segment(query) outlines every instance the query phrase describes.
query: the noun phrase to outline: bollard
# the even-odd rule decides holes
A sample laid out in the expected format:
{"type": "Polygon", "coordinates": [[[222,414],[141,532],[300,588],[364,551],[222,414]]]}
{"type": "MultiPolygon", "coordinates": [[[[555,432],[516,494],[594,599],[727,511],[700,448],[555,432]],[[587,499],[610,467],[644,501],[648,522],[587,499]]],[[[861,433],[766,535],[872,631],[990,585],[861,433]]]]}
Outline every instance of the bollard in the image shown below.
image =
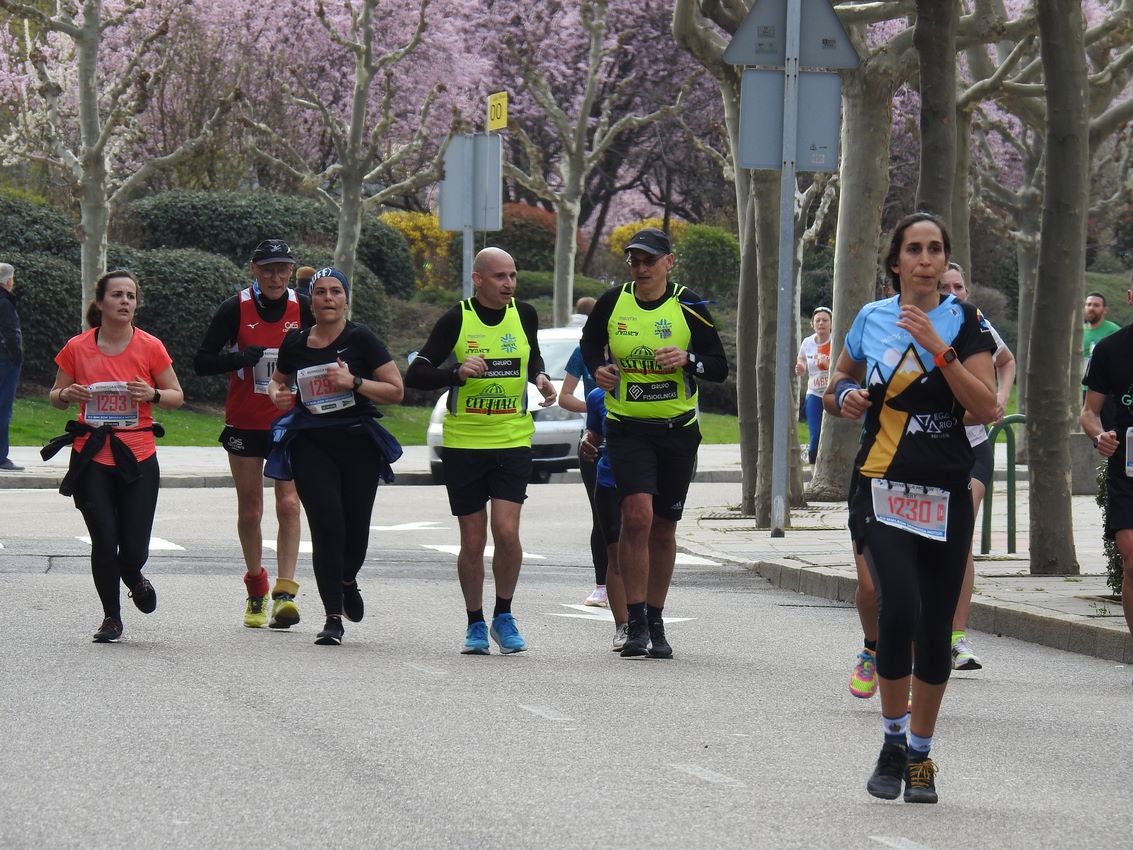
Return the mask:
{"type": "MultiPolygon", "coordinates": [[[[1009,554],[1016,554],[1016,480],[1015,437],[1012,425],[1025,422],[1025,414],[1012,414],[1004,418],[1002,422],[997,424],[990,429],[988,439],[994,452],[995,443],[1000,431],[1005,434],[1007,450],[1007,545],[1009,554]]],[[[988,554],[990,550],[991,526],[991,513],[994,479],[994,475],[987,486],[983,502],[983,516],[980,554],[988,554]]]]}

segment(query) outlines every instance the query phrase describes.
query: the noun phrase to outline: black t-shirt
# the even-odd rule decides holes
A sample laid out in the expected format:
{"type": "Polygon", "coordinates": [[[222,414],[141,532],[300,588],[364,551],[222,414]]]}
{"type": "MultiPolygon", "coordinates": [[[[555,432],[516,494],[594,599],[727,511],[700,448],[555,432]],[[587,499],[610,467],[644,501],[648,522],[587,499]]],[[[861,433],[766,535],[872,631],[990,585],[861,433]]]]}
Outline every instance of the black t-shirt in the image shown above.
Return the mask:
{"type": "MultiPolygon", "coordinates": [[[[340,359],[347,365],[351,373],[366,379],[373,379],[375,370],[392,360],[385,345],[368,327],[348,321],[344,330],[332,344],[324,348],[311,348],[307,343],[312,328],[290,331],[281,344],[276,369],[286,375],[294,375],[301,369],[313,366],[335,363],[340,359]]],[[[380,417],[380,413],[370,399],[354,391],[355,406],[319,415],[351,417],[365,415],[380,417]]]]}
{"type": "Polygon", "coordinates": [[[1096,342],[1084,379],[1085,384],[1088,389],[1102,394],[1114,402],[1112,406],[1112,420],[1104,423],[1106,429],[1115,431],[1118,439],[1118,449],[1108,460],[1108,475],[1124,478],[1125,474],[1128,429],[1133,426],[1133,326],[1128,326],[1096,342]]]}

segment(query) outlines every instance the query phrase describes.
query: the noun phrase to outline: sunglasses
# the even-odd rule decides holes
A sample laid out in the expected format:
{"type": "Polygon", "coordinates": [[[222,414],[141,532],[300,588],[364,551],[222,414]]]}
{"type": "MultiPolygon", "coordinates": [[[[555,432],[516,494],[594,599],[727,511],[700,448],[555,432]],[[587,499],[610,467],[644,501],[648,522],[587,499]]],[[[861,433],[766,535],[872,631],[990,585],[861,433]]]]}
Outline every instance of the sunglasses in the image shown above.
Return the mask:
{"type": "Polygon", "coordinates": [[[664,255],[649,255],[642,257],[627,256],[625,260],[627,266],[634,268],[640,266],[649,268],[654,266],[664,255]]]}

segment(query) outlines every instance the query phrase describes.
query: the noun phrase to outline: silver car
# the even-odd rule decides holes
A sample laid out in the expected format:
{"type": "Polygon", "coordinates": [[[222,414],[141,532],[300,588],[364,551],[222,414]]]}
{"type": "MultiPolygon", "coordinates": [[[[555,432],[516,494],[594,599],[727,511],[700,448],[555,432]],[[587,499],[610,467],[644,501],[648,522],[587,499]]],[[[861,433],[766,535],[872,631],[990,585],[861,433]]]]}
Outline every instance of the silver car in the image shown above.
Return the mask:
{"type": "MultiPolygon", "coordinates": [[[[545,408],[538,405],[543,398],[533,384],[528,384],[528,407],[535,425],[532,441],[534,467],[533,480],[544,484],[552,473],[578,467],[578,445],[585,426],[584,414],[563,410],[557,403],[545,408]]],[[[580,326],[538,330],[538,340],[546,371],[557,391],[561,390],[567,362],[578,344],[581,333],[580,326]]],[[[447,390],[437,401],[430,418],[427,435],[430,469],[435,483],[444,483],[441,456],[443,420],[448,396],[447,390]]],[[[580,381],[573,394],[583,399],[583,387],[580,381]]]]}

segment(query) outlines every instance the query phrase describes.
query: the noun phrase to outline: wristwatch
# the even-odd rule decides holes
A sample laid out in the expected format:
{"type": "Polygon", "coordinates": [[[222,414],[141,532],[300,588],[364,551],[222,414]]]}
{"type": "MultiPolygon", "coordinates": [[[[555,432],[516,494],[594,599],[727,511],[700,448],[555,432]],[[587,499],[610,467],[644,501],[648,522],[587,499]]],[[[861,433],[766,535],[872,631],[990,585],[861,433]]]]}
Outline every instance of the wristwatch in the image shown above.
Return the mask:
{"type": "Polygon", "coordinates": [[[1099,446],[1100,435],[1091,438],[1092,442],[1094,448],[1097,449],[1099,446]]]}
{"type": "Polygon", "coordinates": [[[353,383],[353,389],[359,392],[363,384],[364,379],[360,376],[354,376],[353,383]]]}
{"type": "Polygon", "coordinates": [[[943,351],[934,356],[933,361],[935,365],[942,368],[956,360],[958,356],[954,348],[948,347],[943,351]]]}
{"type": "Polygon", "coordinates": [[[151,400],[151,404],[159,404],[161,399],[161,395],[159,389],[155,387],[154,389],[154,393],[151,400]]]}

